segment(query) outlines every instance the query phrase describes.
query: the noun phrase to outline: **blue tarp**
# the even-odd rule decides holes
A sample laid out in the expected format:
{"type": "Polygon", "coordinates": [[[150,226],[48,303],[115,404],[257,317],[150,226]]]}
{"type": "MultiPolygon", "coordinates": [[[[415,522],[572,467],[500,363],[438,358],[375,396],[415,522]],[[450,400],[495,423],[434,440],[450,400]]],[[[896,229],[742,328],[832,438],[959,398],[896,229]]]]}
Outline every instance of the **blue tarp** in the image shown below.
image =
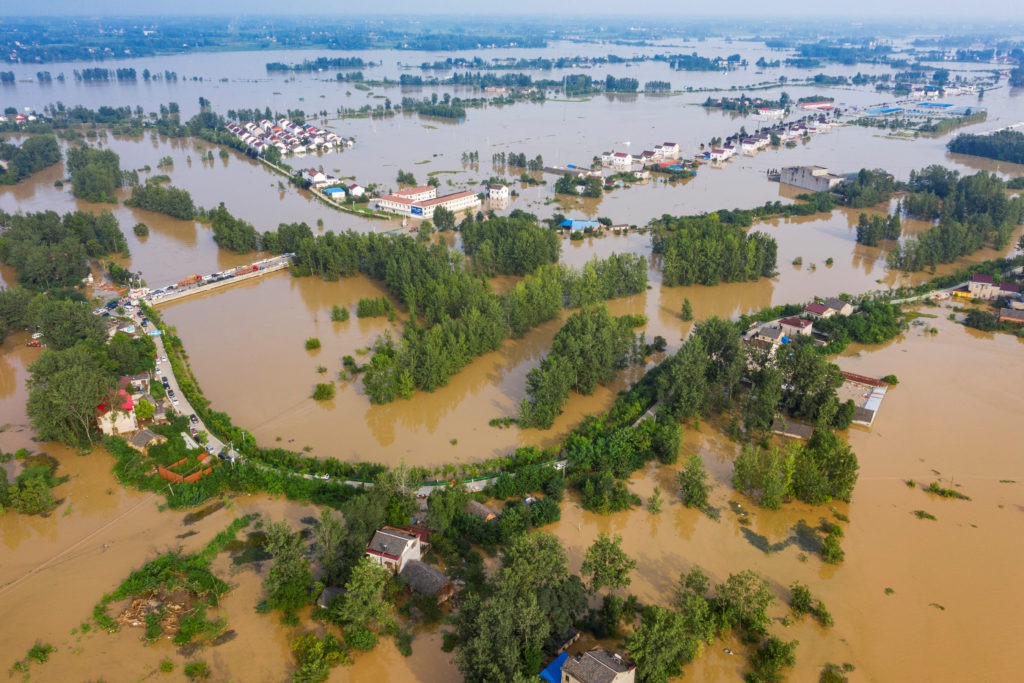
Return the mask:
{"type": "Polygon", "coordinates": [[[550,683],[560,683],[562,677],[561,672],[562,665],[568,658],[568,653],[562,653],[549,665],[539,674],[541,679],[550,683]]]}

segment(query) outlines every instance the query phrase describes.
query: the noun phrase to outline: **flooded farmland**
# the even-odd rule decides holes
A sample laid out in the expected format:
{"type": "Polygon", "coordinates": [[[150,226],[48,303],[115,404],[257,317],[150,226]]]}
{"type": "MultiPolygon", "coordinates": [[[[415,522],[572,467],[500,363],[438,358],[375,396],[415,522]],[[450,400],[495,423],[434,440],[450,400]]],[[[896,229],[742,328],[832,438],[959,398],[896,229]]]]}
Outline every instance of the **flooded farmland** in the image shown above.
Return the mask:
{"type": "MultiPolygon", "coordinates": [[[[796,525],[832,515],[828,508],[791,505],[781,512],[752,511],[745,527],[730,504],[748,505],[729,486],[736,446],[708,424],[685,432],[683,454],[700,453],[716,485],[712,503],[723,512],[717,523],[674,500],[676,467],[652,467],[636,474],[629,487],[644,497],[659,485],[669,501],[660,516],[638,510],[604,517],[585,512],[570,497],[554,527],[577,570],[585,549],[602,530],[623,534],[625,550],[638,562],[630,591],[649,603],[669,601],[679,573],[699,563],[715,581],[746,567],[762,572],[782,599],[795,579],[808,584],[832,611],[837,626],[826,631],[807,619],[779,632],[800,642],[793,681],[814,680],[824,662],[855,663],[857,680],[1010,681],[1018,678],[1013,653],[1024,634],[1016,613],[1024,598],[1017,576],[1022,562],[1024,455],[1002,431],[1019,423],[1024,370],[1019,339],[968,331],[945,319],[950,310],[939,308],[928,336],[918,326],[884,348],[851,349],[838,361],[844,370],[874,376],[896,373],[901,384],[889,393],[873,429],[852,428],[848,437],[861,461],[861,477],[852,502],[835,508],[846,517],[845,563],[832,568],[791,541],[796,525]],[[971,501],[943,500],[906,486],[905,480],[959,487],[971,501]],[[916,519],[915,509],[926,509],[937,521],[916,519]]],[[[266,445],[348,460],[429,466],[480,461],[524,445],[555,446],[585,415],[604,411],[639,369],[586,397],[574,395],[550,431],[490,428],[488,420],[513,415],[525,392],[526,374],[540,363],[561,323],[554,320],[470,363],[444,387],[384,406],[371,406],[358,382],[339,383],[336,399],[318,404],[310,398],[315,383],[336,377],[345,354],[363,359],[378,334],[400,332],[403,316],[331,322],[330,307],[386,294],[379,284],[361,277],[329,282],[280,273],[165,306],[162,314],[177,330],[208,399],[266,445]],[[322,340],[319,351],[304,350],[308,336],[322,340]]],[[[358,140],[354,148],[290,161],[391,188],[399,169],[471,189],[490,178],[520,175],[489,161],[496,151],[542,154],[546,164],[583,164],[609,148],[638,150],[673,139],[690,155],[701,143],[759,122],[700,107],[707,92],[666,97],[610,96],[471,110],[461,125],[404,114],[383,120],[334,118],[335,109],[434,91],[394,86],[356,91],[327,75],[267,76],[264,52],[138,60],[138,66],[205,77],[143,86],[21,83],[2,94],[39,107],[51,102],[142,105],[148,110],[174,99],[189,117],[203,95],[221,112],[233,107],[325,109],[327,127],[358,140]],[[462,153],[478,150],[480,163],[464,163],[462,153]]],[[[0,446],[8,452],[24,446],[57,456],[67,481],[54,491],[62,503],[48,518],[0,515],[0,649],[12,661],[41,637],[59,649],[35,680],[142,680],[154,676],[163,657],[184,661],[167,642],[145,646],[134,629],[114,635],[77,632],[98,599],[146,560],[172,548],[198,549],[237,516],[253,511],[298,525],[316,509],[265,496],[239,497],[207,519],[186,527],[182,513],[159,509],[160,497],[126,490],[113,478],[107,453],[80,454],[32,441],[25,411],[27,367],[40,354],[17,333],[6,338],[0,358],[0,446]]],[[[932,275],[888,272],[883,250],[855,243],[856,210],[756,224],[779,242],[777,278],[709,287],[664,287],[648,234],[637,232],[563,242],[562,261],[573,266],[617,252],[643,255],[651,262],[649,290],[608,304],[614,314],[644,313],[648,338],[663,336],[674,351],[691,328],[678,315],[684,299],[692,301],[695,318],[731,317],[777,304],[912,285],[932,275]]],[[[519,194],[506,210],[595,218],[642,226],[658,216],[792,201],[795,193],[765,179],[767,171],[785,165],[820,164],[840,173],[881,167],[901,178],[930,163],[1017,177],[1024,167],[947,154],[949,135],[897,141],[870,129],[842,126],[792,148],[741,158],[682,183],[650,182],[616,190],[598,200],[554,201],[550,185],[513,184],[519,194]]],[[[207,208],[220,203],[262,231],[300,220],[322,230],[388,231],[402,228],[397,220],[373,221],[337,212],[240,153],[202,161],[211,145],[193,140],[107,138],[99,142],[120,154],[123,167],[165,174],[207,208]],[[168,155],[173,166],[155,168],[168,155]]],[[[156,286],[250,262],[255,257],[218,250],[208,226],[117,205],[88,204],[53,184],[66,175],[61,164],[16,187],[0,187],[3,211],[114,211],[132,251],[121,263],[156,286]],[[129,228],[139,221],[151,227],[149,237],[139,238],[129,228]]],[[[204,653],[216,680],[281,681],[293,667],[288,643],[299,632],[255,611],[266,566],[235,568],[222,556],[215,566],[235,586],[221,607],[239,637],[204,653]]],[[[331,681],[398,683],[450,681],[459,677],[436,629],[415,635],[412,657],[402,657],[390,639],[331,674],[331,681]]],[[[690,680],[738,680],[746,666],[738,641],[712,645],[686,672],[690,680]]],[[[681,86],[728,89],[778,77],[807,77],[809,72],[789,68],[760,75],[751,70],[728,73],[669,74],[681,86]]],[[[969,130],[989,130],[1019,121],[1023,91],[1003,88],[984,95],[989,119],[969,130]]],[[[383,64],[371,75],[392,78],[436,54],[389,51],[365,56],[383,64]]],[[[831,95],[846,106],[867,106],[883,97],[869,90],[793,85],[789,93],[831,95]]],[[[751,62],[770,53],[761,45],[711,42],[700,51],[742,52],[751,62]]],[[[606,54],[611,47],[559,44],[549,54],[606,54]]],[[[649,61],[630,70],[639,79],[667,77],[663,66],[649,61]]],[[[319,53],[281,52],[272,59],[292,63],[319,53]]],[[[956,266],[1006,254],[981,251],[956,266]]],[[[905,222],[905,235],[928,229],[925,223],[905,222]]],[[[593,76],[621,75],[614,66],[601,66],[593,76]]],[[[16,67],[18,78],[31,78],[36,68],[16,67]]],[[[875,68],[833,67],[830,74],[875,68]]],[[[977,96],[957,96],[957,104],[977,102],[977,96]]],[[[0,274],[9,285],[16,277],[5,267],[0,274]]]]}

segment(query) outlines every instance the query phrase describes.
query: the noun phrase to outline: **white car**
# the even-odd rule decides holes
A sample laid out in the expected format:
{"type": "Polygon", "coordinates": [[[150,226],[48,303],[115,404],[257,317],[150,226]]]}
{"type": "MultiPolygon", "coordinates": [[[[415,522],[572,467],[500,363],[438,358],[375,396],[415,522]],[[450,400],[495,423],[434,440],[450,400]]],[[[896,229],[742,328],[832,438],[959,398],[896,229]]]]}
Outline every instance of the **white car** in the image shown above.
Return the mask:
{"type": "Polygon", "coordinates": [[[330,479],[330,475],[325,473],[323,474],[318,474],[314,475],[314,478],[322,480],[328,480],[330,479]]]}
{"type": "Polygon", "coordinates": [[[177,397],[173,397],[172,399],[172,403],[175,405],[179,405],[179,401],[177,397]]]}
{"type": "Polygon", "coordinates": [[[167,362],[168,360],[167,356],[165,355],[160,359],[164,362],[167,362]]]}

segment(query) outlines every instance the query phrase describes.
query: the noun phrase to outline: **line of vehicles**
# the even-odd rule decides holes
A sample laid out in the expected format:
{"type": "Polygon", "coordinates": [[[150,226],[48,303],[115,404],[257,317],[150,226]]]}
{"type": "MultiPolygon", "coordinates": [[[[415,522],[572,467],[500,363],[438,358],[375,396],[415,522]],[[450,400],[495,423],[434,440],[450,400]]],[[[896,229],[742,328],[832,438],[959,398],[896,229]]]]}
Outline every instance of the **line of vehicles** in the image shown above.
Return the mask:
{"type": "Polygon", "coordinates": [[[287,253],[280,256],[266,259],[249,264],[205,275],[197,274],[190,275],[177,283],[156,289],[148,293],[148,298],[156,298],[173,293],[178,290],[189,289],[219,282],[229,279],[265,270],[285,260],[291,259],[295,254],[287,253]]]}

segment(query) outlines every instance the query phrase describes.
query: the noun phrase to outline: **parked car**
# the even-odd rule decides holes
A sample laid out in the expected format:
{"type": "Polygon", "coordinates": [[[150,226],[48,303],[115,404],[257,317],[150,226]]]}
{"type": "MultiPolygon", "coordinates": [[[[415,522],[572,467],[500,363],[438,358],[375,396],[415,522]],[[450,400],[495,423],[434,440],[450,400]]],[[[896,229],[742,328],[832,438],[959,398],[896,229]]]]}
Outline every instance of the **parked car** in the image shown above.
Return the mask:
{"type": "Polygon", "coordinates": [[[197,424],[199,421],[196,415],[195,414],[191,414],[189,419],[193,424],[197,424]]]}

